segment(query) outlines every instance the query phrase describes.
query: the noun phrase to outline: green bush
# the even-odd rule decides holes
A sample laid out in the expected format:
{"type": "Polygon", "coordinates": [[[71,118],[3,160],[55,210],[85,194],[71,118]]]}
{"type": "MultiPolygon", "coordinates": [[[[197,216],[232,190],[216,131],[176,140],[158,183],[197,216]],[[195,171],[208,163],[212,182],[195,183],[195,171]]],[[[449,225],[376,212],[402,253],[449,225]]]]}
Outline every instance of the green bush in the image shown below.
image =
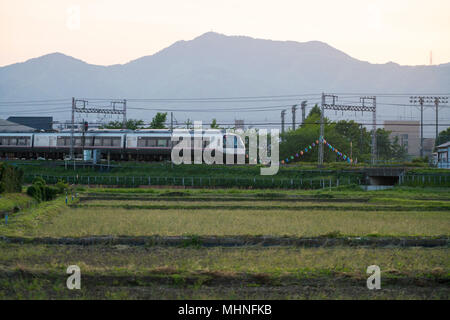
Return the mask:
{"type": "Polygon", "coordinates": [[[46,186],[44,187],[45,201],[49,201],[55,199],[59,193],[59,189],[57,187],[51,186],[46,186]]]}
{"type": "Polygon", "coordinates": [[[23,170],[17,167],[11,166],[5,163],[0,163],[0,193],[4,192],[6,193],[21,192],[22,188],[23,178],[23,170]]]}
{"type": "Polygon", "coordinates": [[[59,180],[55,186],[47,186],[45,180],[40,177],[36,177],[33,179],[33,183],[27,190],[27,194],[29,195],[38,201],[50,201],[56,198],[60,194],[64,193],[67,189],[68,185],[59,180]]]}
{"type": "Polygon", "coordinates": [[[69,187],[67,183],[65,183],[61,180],[58,180],[58,181],[55,185],[56,188],[58,188],[58,193],[62,194],[63,193],[67,191],[69,187]]]}
{"type": "Polygon", "coordinates": [[[35,199],[40,202],[41,201],[43,200],[42,190],[41,186],[37,185],[32,185],[27,188],[27,194],[35,199]]]}
{"type": "Polygon", "coordinates": [[[32,183],[34,185],[39,185],[44,186],[46,185],[46,181],[41,177],[40,176],[36,176],[33,180],[32,183]]]}

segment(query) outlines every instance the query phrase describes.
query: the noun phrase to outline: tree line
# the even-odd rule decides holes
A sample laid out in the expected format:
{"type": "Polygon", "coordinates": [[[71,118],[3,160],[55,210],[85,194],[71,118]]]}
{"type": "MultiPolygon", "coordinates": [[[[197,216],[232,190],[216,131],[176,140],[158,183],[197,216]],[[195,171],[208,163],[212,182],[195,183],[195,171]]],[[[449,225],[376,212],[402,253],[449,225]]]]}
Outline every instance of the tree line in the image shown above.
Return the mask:
{"type": "MultiPolygon", "coordinates": [[[[167,120],[167,113],[157,112],[155,116],[152,119],[149,126],[146,126],[144,120],[140,119],[127,119],[125,127],[127,129],[133,130],[140,129],[165,129],[166,125],[165,124],[167,120]]],[[[102,129],[123,129],[123,122],[119,121],[112,121],[98,128],[102,129]]],[[[210,125],[211,129],[220,129],[216,119],[213,119],[210,125]]],[[[189,119],[187,119],[185,124],[187,129],[191,129],[193,126],[193,122],[189,119]]]]}
{"type": "MultiPolygon", "coordinates": [[[[340,152],[350,157],[355,161],[362,162],[369,162],[371,158],[372,133],[363,126],[352,120],[351,121],[341,120],[334,123],[325,117],[324,120],[324,137],[327,142],[338,148],[340,152]]],[[[321,112],[320,108],[316,105],[310,111],[304,123],[295,130],[290,130],[281,135],[280,153],[281,159],[297,153],[301,150],[316,142],[320,135],[320,120],[321,112]]],[[[377,159],[382,160],[386,160],[403,161],[407,159],[407,152],[404,146],[399,143],[398,137],[390,138],[390,131],[381,128],[376,130],[377,150],[377,159]]],[[[306,153],[302,156],[302,161],[316,161],[318,157],[318,148],[313,148],[310,152],[306,153]]],[[[324,161],[329,162],[338,161],[340,157],[334,152],[328,152],[325,147],[324,157],[324,161]]]]}

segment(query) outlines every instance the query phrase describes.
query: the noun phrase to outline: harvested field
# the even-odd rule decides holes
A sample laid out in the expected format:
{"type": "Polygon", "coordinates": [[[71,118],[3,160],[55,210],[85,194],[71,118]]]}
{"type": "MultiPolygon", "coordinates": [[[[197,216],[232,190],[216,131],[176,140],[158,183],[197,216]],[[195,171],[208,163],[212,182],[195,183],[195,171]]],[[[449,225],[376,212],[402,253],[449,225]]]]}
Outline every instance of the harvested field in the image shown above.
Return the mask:
{"type": "Polygon", "coordinates": [[[388,236],[438,236],[447,234],[450,229],[450,216],[448,212],[403,211],[399,212],[383,211],[379,212],[359,211],[337,211],[325,209],[321,210],[307,211],[250,209],[244,210],[233,210],[221,209],[217,210],[199,209],[193,210],[185,209],[181,210],[175,209],[152,210],[113,208],[106,209],[92,208],[80,208],[68,209],[53,219],[51,223],[41,225],[25,234],[34,237],[61,237],[66,236],[79,237],[93,235],[130,235],[134,236],[155,235],[167,236],[186,235],[215,235],[219,236],[230,235],[262,235],[307,237],[328,235],[365,236],[369,235],[388,236]]]}
{"type": "Polygon", "coordinates": [[[450,219],[449,196],[442,192],[418,194],[416,190],[366,193],[278,192],[214,190],[203,192],[182,190],[173,194],[166,190],[136,192],[132,189],[106,190],[80,191],[80,198],[66,205],[63,198],[15,213],[10,218],[10,224],[0,226],[0,298],[117,299],[392,299],[448,299],[450,278],[449,241],[450,219]],[[82,270],[82,290],[70,291],[65,288],[66,267],[75,264],[82,270]],[[382,271],[382,290],[371,291],[366,288],[366,267],[376,264],[382,271]]]}

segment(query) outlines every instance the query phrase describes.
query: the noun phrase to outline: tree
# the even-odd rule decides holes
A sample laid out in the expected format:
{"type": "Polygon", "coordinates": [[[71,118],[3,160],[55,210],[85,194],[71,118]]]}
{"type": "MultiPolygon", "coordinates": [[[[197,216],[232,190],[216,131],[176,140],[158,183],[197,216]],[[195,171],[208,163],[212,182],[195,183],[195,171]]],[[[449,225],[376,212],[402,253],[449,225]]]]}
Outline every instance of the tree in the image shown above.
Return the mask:
{"type": "Polygon", "coordinates": [[[435,146],[438,146],[447,142],[450,141],[450,127],[448,127],[448,128],[440,132],[438,135],[437,141],[435,142],[435,146]]]}
{"type": "Polygon", "coordinates": [[[406,160],[408,156],[405,146],[400,143],[399,140],[398,136],[394,136],[391,147],[391,154],[392,158],[398,160],[402,160],[402,161],[406,160]]]}
{"type": "MultiPolygon", "coordinates": [[[[320,109],[318,114],[316,111],[319,109],[314,107],[310,112],[302,125],[295,130],[293,130],[286,132],[281,136],[282,142],[280,145],[280,155],[282,159],[299,152],[301,148],[305,148],[318,139],[319,135],[320,127],[320,109]]],[[[317,152],[316,148],[313,148],[301,158],[305,161],[316,161],[313,159],[317,159],[317,152]]]]}
{"type": "MultiPolygon", "coordinates": [[[[144,121],[143,120],[133,119],[128,119],[126,122],[126,129],[135,130],[143,126],[144,125],[144,121]]],[[[112,121],[107,124],[98,128],[102,129],[122,129],[123,127],[123,122],[121,121],[112,121]]]]}
{"type": "Polygon", "coordinates": [[[217,123],[216,119],[212,119],[212,121],[210,127],[212,129],[218,129],[220,128],[218,124],[217,123]]]}
{"type": "Polygon", "coordinates": [[[320,119],[321,114],[321,110],[319,106],[317,105],[319,104],[315,104],[315,105],[310,111],[308,114],[307,118],[312,117],[310,116],[317,115],[320,119]]]}
{"type": "Polygon", "coordinates": [[[346,139],[346,143],[350,144],[351,142],[352,147],[351,149],[352,157],[360,161],[366,161],[370,159],[370,154],[371,134],[366,128],[352,120],[348,121],[343,120],[337,122],[335,126],[336,133],[343,136],[346,139]]]}
{"type": "Polygon", "coordinates": [[[158,112],[153,118],[150,124],[150,128],[153,129],[162,129],[166,128],[165,125],[166,120],[167,116],[167,112],[165,113],[158,112]]]}
{"type": "Polygon", "coordinates": [[[21,192],[22,188],[23,178],[23,174],[24,176],[23,170],[15,166],[12,166],[6,163],[0,163],[0,193],[4,192],[6,193],[21,192]]]}
{"type": "Polygon", "coordinates": [[[390,133],[391,132],[381,128],[376,130],[376,137],[377,159],[379,160],[388,160],[392,159],[390,133]]]}

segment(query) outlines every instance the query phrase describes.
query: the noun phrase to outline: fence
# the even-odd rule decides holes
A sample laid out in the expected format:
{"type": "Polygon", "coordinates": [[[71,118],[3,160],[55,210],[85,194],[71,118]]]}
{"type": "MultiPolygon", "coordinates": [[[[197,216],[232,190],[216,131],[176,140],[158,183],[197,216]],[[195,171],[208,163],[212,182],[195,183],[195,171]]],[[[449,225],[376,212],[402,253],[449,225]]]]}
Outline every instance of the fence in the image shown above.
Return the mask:
{"type": "Polygon", "coordinates": [[[219,187],[260,188],[300,189],[312,189],[329,188],[354,184],[362,184],[362,179],[355,177],[340,177],[318,178],[307,178],[285,179],[255,177],[253,178],[228,178],[224,177],[220,178],[214,177],[166,177],[144,176],[63,176],[41,175],[25,175],[25,182],[31,183],[36,176],[42,177],[48,184],[55,184],[59,179],[70,184],[87,185],[117,186],[126,187],[151,186],[170,186],[193,187],[206,187],[210,188],[219,187]]]}
{"type": "Polygon", "coordinates": [[[435,186],[450,187],[450,175],[446,174],[408,174],[400,176],[399,183],[400,185],[413,186],[435,186]]]}

